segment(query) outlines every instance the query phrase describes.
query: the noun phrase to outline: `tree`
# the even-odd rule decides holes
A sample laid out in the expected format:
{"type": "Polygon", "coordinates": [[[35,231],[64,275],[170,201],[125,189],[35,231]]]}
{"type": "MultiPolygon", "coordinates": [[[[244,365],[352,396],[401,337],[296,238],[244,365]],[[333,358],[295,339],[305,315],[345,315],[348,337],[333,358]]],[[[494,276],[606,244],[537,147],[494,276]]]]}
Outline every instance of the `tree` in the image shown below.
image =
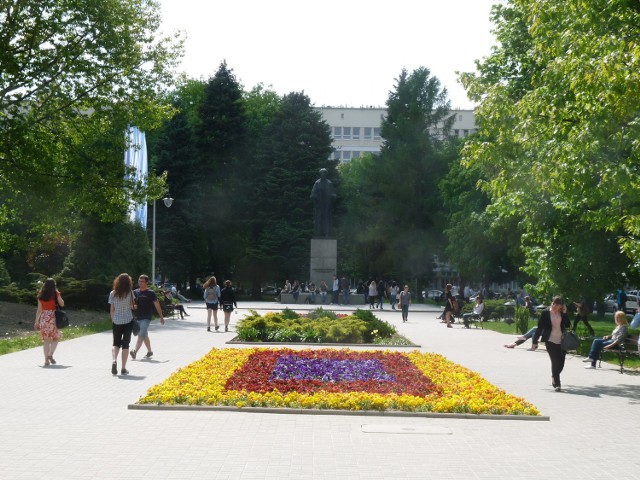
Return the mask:
{"type": "MultiPolygon", "coordinates": [[[[179,40],[157,37],[155,33],[160,23],[157,3],[151,0],[76,1],[44,0],[25,2],[13,0],[4,3],[0,15],[0,174],[3,180],[0,190],[0,225],[23,222],[33,230],[43,224],[45,230],[64,216],[68,228],[75,215],[63,216],[69,212],[97,213],[103,220],[119,220],[131,199],[139,201],[158,190],[158,182],[151,177],[148,190],[141,184],[126,178],[122,159],[125,148],[124,130],[131,123],[148,130],[171,113],[158,96],[163,86],[172,83],[171,68],[180,52],[179,40]]],[[[7,249],[12,238],[1,237],[0,249],[7,249]]]]}
{"type": "Polygon", "coordinates": [[[636,2],[626,1],[549,0],[542,2],[514,0],[493,9],[500,44],[486,60],[477,63],[477,74],[462,74],[461,79],[473,98],[483,100],[476,113],[481,135],[467,144],[463,152],[466,165],[479,165],[489,176],[485,188],[491,199],[490,210],[499,218],[517,218],[523,235],[522,247],[527,263],[526,270],[536,277],[545,293],[574,293],[577,275],[590,271],[588,289],[600,294],[612,288],[612,278],[635,282],[640,264],[640,186],[635,180],[640,168],[639,122],[640,88],[640,10],[636,2]],[[557,265],[565,265],[574,275],[558,275],[557,265]],[[621,251],[627,255],[628,262],[620,262],[621,251]]]}
{"type": "Polygon", "coordinates": [[[109,283],[120,273],[127,272],[135,279],[139,274],[147,273],[151,260],[151,253],[147,239],[146,233],[140,225],[125,221],[109,223],[102,222],[96,215],[82,218],[80,234],[74,239],[70,253],[66,260],[62,275],[81,279],[92,279],[99,280],[109,283]]]}
{"type": "Polygon", "coordinates": [[[197,180],[193,185],[190,195],[192,219],[202,233],[206,245],[204,258],[198,260],[210,271],[214,271],[229,277],[234,275],[235,264],[242,241],[242,227],[238,222],[239,214],[239,199],[242,189],[242,177],[251,159],[247,157],[247,120],[243,99],[243,88],[226,62],[222,62],[215,74],[205,85],[203,100],[198,109],[198,122],[195,127],[195,147],[198,160],[194,170],[197,180]]]}
{"type": "Polygon", "coordinates": [[[348,244],[345,254],[351,258],[363,258],[362,262],[352,274],[383,276],[395,276],[415,279],[426,276],[431,268],[433,254],[444,249],[442,231],[444,226],[440,195],[437,187],[457,153],[447,137],[453,120],[446,91],[428,69],[422,67],[409,74],[405,69],[401,72],[394,91],[390,92],[387,102],[387,116],[381,125],[381,134],[384,140],[380,155],[353,160],[350,165],[340,168],[345,188],[342,192],[345,204],[345,217],[342,222],[340,239],[348,244]]]}
{"type": "Polygon", "coordinates": [[[329,126],[322,119],[320,113],[313,109],[309,98],[303,93],[294,92],[284,96],[260,139],[252,168],[243,172],[251,187],[248,196],[249,204],[245,208],[248,215],[249,237],[245,254],[245,266],[253,281],[254,293],[264,279],[275,279],[282,276],[288,276],[306,279],[309,271],[309,243],[313,233],[312,205],[310,195],[312,186],[321,167],[329,169],[329,178],[335,180],[335,162],[327,159],[332,151],[329,126]]]}
{"type": "Polygon", "coordinates": [[[480,283],[500,282],[504,280],[504,271],[515,272],[514,260],[522,263],[522,255],[519,251],[520,237],[517,224],[502,224],[496,221],[486,209],[490,201],[480,187],[485,180],[478,166],[466,168],[458,162],[452,162],[450,170],[440,183],[439,187],[443,201],[444,210],[447,214],[447,224],[445,231],[448,241],[446,249],[447,256],[453,261],[464,283],[471,282],[480,283]]]}

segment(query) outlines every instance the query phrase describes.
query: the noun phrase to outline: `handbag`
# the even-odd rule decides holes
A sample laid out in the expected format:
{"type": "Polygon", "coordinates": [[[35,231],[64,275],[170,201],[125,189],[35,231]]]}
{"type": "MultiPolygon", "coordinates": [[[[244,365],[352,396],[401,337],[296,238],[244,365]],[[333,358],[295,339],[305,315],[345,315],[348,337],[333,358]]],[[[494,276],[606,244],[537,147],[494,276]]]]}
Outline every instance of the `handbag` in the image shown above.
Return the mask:
{"type": "Polygon", "coordinates": [[[56,328],[61,329],[69,326],[69,319],[67,313],[63,310],[62,310],[58,304],[57,297],[57,293],[55,293],[55,299],[56,309],[54,313],[55,317],[56,328]]]}
{"type": "MultiPolygon", "coordinates": [[[[140,326],[138,321],[136,317],[136,310],[132,308],[132,316],[133,314],[132,323],[132,333],[135,337],[139,334],[140,330],[140,326]]],[[[136,304],[136,298],[134,294],[132,292],[132,298],[133,304],[136,304]]]]}
{"type": "Polygon", "coordinates": [[[577,350],[580,344],[580,339],[573,330],[569,330],[564,332],[562,336],[561,344],[561,348],[566,351],[570,351],[577,350]]]}
{"type": "Polygon", "coordinates": [[[132,326],[132,332],[134,336],[137,336],[139,334],[140,330],[140,325],[137,319],[134,317],[132,321],[133,325],[132,326]]]}

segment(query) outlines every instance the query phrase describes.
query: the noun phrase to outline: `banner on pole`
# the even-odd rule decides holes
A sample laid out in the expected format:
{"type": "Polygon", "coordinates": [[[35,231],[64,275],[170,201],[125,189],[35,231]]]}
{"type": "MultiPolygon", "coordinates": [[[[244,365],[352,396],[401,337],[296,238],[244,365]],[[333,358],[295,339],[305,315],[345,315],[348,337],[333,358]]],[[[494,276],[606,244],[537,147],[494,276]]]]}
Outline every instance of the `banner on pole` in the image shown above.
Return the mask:
{"type": "MultiPolygon", "coordinates": [[[[134,179],[146,184],[148,169],[148,163],[145,133],[140,131],[136,126],[131,126],[126,134],[129,147],[125,152],[124,159],[125,165],[134,169],[134,179]]],[[[140,204],[136,204],[132,202],[129,208],[129,217],[130,221],[139,223],[145,230],[147,225],[147,203],[140,204]]]]}

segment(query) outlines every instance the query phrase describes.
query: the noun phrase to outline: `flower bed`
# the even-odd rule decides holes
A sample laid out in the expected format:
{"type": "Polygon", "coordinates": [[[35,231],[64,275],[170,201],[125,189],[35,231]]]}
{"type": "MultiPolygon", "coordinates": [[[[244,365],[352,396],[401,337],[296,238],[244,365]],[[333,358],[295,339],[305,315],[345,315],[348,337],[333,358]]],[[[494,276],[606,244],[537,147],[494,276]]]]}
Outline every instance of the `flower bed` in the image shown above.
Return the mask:
{"type": "Polygon", "coordinates": [[[183,405],[216,405],[220,406],[362,410],[519,415],[540,415],[535,406],[496,387],[477,374],[438,355],[416,351],[408,353],[374,351],[358,352],[347,349],[337,350],[325,349],[319,350],[253,349],[214,349],[201,359],[175,373],[162,383],[152,387],[138,404],[183,405]]]}

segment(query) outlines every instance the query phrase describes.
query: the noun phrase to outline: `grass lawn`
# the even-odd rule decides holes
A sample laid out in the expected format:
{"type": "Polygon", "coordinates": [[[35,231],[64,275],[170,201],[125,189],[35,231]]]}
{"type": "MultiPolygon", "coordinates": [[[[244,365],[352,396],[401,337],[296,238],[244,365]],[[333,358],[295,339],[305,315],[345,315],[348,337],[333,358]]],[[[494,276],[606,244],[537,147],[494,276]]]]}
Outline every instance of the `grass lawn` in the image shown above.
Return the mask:
{"type": "MultiPolygon", "coordinates": [[[[604,316],[590,315],[589,322],[595,332],[595,337],[600,338],[604,336],[610,335],[615,327],[615,324],[612,316],[604,316]]],[[[484,329],[495,331],[506,334],[517,336],[521,334],[516,328],[516,324],[508,324],[504,322],[483,322],[484,329]]],[[[577,352],[578,354],[586,357],[588,355],[593,339],[589,337],[588,331],[581,321],[577,328],[577,335],[583,339],[577,352]]],[[[628,356],[625,361],[625,368],[640,368],[640,358],[632,356],[628,356]]],[[[618,366],[618,356],[613,353],[603,352],[603,360],[614,365],[618,366]]],[[[640,333],[640,329],[629,329],[630,334],[636,336],[640,333]]],[[[529,329],[537,324],[534,320],[529,323],[529,329]]],[[[573,315],[570,316],[573,326],[573,315]]]]}
{"type": "MultiPolygon", "coordinates": [[[[22,337],[19,337],[0,340],[0,355],[6,354],[41,346],[42,343],[39,332],[22,337]]],[[[84,325],[73,325],[63,330],[63,341],[109,330],[112,328],[111,320],[107,319],[100,322],[95,322],[84,325]]]]}

